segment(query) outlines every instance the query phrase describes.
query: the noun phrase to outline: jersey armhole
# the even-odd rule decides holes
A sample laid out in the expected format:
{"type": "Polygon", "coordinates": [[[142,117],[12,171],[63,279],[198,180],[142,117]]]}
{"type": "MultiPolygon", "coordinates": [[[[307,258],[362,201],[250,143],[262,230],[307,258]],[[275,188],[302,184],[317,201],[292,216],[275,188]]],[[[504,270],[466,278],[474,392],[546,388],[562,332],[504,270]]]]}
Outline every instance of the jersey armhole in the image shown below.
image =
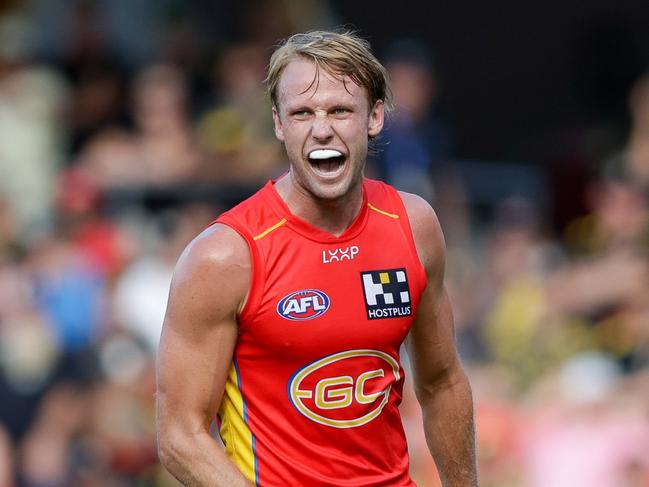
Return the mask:
{"type": "Polygon", "coordinates": [[[386,185],[385,187],[390,198],[398,210],[398,214],[403,215],[399,219],[401,227],[405,235],[411,255],[416,265],[417,273],[416,278],[421,287],[422,291],[427,287],[427,275],[423,264],[420,259],[417,249],[407,210],[399,192],[396,189],[386,185]]]}
{"type": "Polygon", "coordinates": [[[261,300],[265,278],[263,272],[263,266],[261,260],[261,255],[253,238],[246,229],[233,219],[229,218],[227,214],[223,214],[213,222],[223,224],[231,228],[235,231],[246,241],[249,251],[251,259],[251,281],[246,300],[242,308],[237,317],[240,329],[250,318],[256,314],[261,300]]]}

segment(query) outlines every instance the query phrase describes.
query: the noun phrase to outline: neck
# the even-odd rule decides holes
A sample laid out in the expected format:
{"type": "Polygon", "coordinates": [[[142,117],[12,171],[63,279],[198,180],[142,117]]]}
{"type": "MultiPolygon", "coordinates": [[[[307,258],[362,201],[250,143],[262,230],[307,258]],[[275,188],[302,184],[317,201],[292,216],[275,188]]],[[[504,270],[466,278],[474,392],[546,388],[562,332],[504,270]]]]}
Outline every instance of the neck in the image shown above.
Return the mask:
{"type": "Polygon", "coordinates": [[[363,194],[362,181],[355,185],[345,196],[334,199],[319,198],[298,186],[289,172],[275,183],[275,188],[288,207],[292,214],[306,221],[312,225],[335,236],[340,236],[349,227],[360,212],[363,200],[363,194]]]}

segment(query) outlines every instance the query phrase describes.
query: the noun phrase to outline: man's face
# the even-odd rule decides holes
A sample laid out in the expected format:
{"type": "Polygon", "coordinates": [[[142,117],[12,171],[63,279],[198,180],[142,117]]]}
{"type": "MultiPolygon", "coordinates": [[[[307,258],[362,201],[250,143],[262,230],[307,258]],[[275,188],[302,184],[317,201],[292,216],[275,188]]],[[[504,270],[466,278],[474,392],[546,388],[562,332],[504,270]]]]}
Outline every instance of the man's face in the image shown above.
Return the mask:
{"type": "Polygon", "coordinates": [[[349,195],[359,187],[367,155],[368,139],[379,134],[383,126],[384,113],[382,101],[378,101],[370,109],[365,88],[358,86],[348,77],[335,77],[323,69],[318,72],[315,63],[305,58],[297,58],[289,63],[283,70],[277,89],[277,106],[273,108],[273,115],[276,137],[284,143],[291,165],[291,174],[298,189],[313,197],[320,199],[337,199],[349,195]]]}

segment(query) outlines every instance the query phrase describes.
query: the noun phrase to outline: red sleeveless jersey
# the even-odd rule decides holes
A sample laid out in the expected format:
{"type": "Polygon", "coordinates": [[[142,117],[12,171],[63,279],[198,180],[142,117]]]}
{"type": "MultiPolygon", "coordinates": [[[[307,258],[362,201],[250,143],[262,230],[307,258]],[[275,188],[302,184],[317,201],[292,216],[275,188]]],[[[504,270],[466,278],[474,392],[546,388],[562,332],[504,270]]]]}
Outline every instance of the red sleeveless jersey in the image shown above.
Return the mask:
{"type": "Polygon", "coordinates": [[[221,436],[229,457],[251,481],[260,486],[400,486],[411,486],[406,442],[398,407],[401,400],[404,375],[398,351],[409,330],[426,281],[424,270],[418,258],[407,214],[397,190],[383,183],[366,179],[363,183],[363,204],[359,215],[344,233],[337,238],[292,215],[270,181],[261,191],[215,220],[233,228],[248,241],[252,260],[252,284],[246,304],[239,317],[239,335],[219,414],[221,436]]]}

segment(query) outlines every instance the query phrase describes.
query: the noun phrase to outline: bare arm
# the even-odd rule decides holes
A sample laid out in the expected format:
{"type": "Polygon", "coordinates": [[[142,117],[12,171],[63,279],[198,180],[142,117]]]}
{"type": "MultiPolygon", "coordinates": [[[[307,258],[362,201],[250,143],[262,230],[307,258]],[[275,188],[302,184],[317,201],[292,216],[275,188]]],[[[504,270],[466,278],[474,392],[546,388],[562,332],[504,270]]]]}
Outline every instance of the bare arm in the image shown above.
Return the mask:
{"type": "Polygon", "coordinates": [[[428,203],[416,196],[402,193],[402,197],[407,209],[420,259],[425,268],[427,276],[427,287],[421,299],[412,329],[407,341],[407,349],[411,360],[416,394],[422,409],[426,441],[437,466],[444,487],[474,487],[478,485],[476,460],[472,394],[469,383],[460,363],[455,344],[453,317],[447,294],[443,284],[445,255],[445,245],[436,215],[428,203]]]}
{"type": "Polygon", "coordinates": [[[227,457],[222,447],[210,435],[209,429],[220,404],[238,333],[236,317],[245,300],[250,282],[250,259],[246,242],[233,230],[223,225],[215,225],[204,232],[189,245],[180,258],[175,271],[159,349],[157,377],[157,419],[159,456],[165,467],[186,486],[252,486],[227,457]]]}

